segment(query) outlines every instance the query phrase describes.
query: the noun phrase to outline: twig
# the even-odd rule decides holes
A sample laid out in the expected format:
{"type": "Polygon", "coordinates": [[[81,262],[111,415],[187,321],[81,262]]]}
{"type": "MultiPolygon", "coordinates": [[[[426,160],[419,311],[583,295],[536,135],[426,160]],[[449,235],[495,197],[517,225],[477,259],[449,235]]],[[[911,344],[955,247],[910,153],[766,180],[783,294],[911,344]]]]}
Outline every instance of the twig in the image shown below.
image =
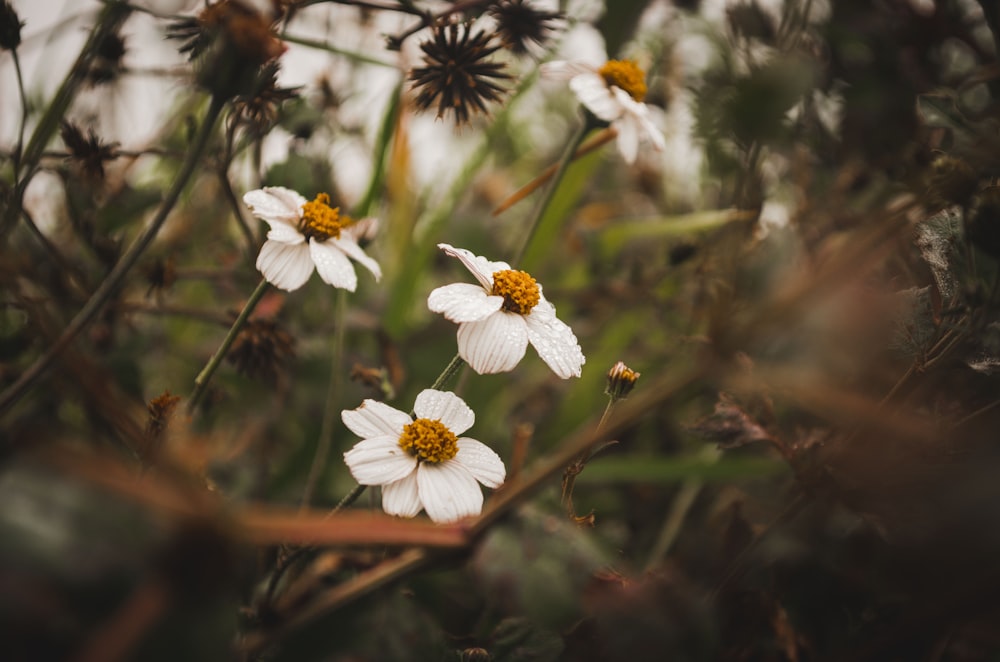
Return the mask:
{"type": "Polygon", "coordinates": [[[115,265],[112,270],[55,342],[10,386],[0,394],[0,415],[6,412],[47,372],[56,358],[93,320],[122,284],[126,276],[160,230],[200,162],[225,101],[213,96],[200,130],[171,186],[152,221],[115,265]]]}

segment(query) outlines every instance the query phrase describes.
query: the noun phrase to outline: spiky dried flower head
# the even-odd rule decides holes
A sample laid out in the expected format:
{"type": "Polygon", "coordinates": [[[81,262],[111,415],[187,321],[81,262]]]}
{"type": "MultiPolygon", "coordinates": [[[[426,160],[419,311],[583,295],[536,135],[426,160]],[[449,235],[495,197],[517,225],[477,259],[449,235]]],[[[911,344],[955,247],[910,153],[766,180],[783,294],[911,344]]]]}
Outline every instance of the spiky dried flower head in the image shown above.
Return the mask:
{"type": "Polygon", "coordinates": [[[493,43],[493,35],[480,31],[473,34],[471,26],[465,23],[451,23],[433,28],[433,37],[420,45],[425,66],[413,69],[409,77],[418,93],[414,103],[423,112],[436,104],[439,119],[449,111],[453,113],[456,126],[469,123],[470,113],[487,113],[486,104],[500,102],[506,90],[500,83],[512,77],[504,73],[505,63],[488,61],[487,58],[499,49],[501,45],[493,43]]]}
{"type": "Polygon", "coordinates": [[[237,96],[233,104],[233,115],[236,121],[245,126],[255,135],[261,136],[267,133],[278,120],[280,108],[284,102],[297,97],[299,88],[283,88],[277,86],[277,78],[281,63],[273,61],[264,65],[258,78],[256,89],[249,94],[237,96]]]}
{"type": "Polygon", "coordinates": [[[21,28],[25,25],[21,20],[9,1],[5,0],[0,5],[0,49],[9,50],[14,50],[21,44],[21,28]]]}
{"type": "Polygon", "coordinates": [[[97,86],[112,83],[117,80],[124,70],[123,59],[127,52],[125,38],[115,33],[108,33],[96,45],[93,58],[86,73],[86,78],[91,85],[97,86]]]}
{"type": "Polygon", "coordinates": [[[259,379],[268,383],[275,383],[279,375],[295,355],[295,338],[280,326],[276,319],[254,319],[247,322],[234,341],[227,355],[227,360],[236,367],[238,372],[252,379],[259,379]]]}
{"type": "Polygon", "coordinates": [[[105,174],[104,167],[104,162],[116,159],[118,143],[105,143],[96,134],[93,129],[89,129],[86,137],[80,128],[71,122],[64,121],[61,126],[60,134],[69,152],[69,159],[77,164],[85,175],[94,180],[102,180],[105,174]]]}
{"type": "Polygon", "coordinates": [[[565,16],[560,12],[547,11],[536,8],[524,0],[500,0],[489,7],[488,12],[497,22],[497,33],[503,46],[517,54],[525,54],[543,47],[549,39],[557,24],[565,16]]]}
{"type": "Polygon", "coordinates": [[[167,38],[182,40],[180,52],[189,54],[189,59],[198,61],[198,82],[217,96],[229,98],[255,90],[254,82],[262,66],[280,56],[286,47],[274,32],[271,17],[266,16],[241,0],[223,0],[207,5],[197,17],[180,19],[167,28],[167,38]]]}

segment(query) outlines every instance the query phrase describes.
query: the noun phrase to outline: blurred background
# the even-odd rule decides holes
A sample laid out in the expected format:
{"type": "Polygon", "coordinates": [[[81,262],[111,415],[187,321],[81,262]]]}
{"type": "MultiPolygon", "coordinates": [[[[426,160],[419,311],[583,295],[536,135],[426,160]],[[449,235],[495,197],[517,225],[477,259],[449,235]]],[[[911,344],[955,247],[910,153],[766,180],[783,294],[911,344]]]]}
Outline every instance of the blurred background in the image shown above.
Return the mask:
{"type": "MultiPolygon", "coordinates": [[[[817,0],[396,2],[14,2],[0,16],[0,610],[5,660],[485,660],[886,660],[1000,660],[1000,493],[998,489],[1000,325],[999,5],[985,0],[817,0]],[[665,150],[644,143],[634,164],[624,161],[613,141],[571,162],[518,265],[536,277],[588,357],[580,379],[559,380],[531,350],[513,373],[484,376],[464,370],[451,386],[477,413],[471,435],[496,449],[507,465],[508,485],[485,499],[511,502],[476,533],[448,547],[422,515],[410,528],[372,519],[371,534],[335,544],[351,522],[325,516],[355,485],[340,457],[358,440],[340,423],[340,412],[373,397],[406,412],[455,355],[455,325],[427,310],[426,297],[437,286],[472,279],[435,246],[444,241],[495,260],[508,259],[522,241],[543,188],[499,214],[494,209],[556,162],[585,117],[567,83],[539,77],[541,62],[627,59],[645,70],[650,118],[665,136],[665,150]],[[382,264],[381,282],[361,272],[357,293],[338,292],[314,278],[298,291],[265,293],[193,412],[185,409],[194,381],[261,280],[254,263],[267,229],[241,202],[245,191],[283,185],[311,198],[326,191],[343,212],[380,220],[364,249],[382,264]],[[425,62],[433,22],[467,21],[499,47],[488,58],[503,65],[503,98],[464,122],[419,105],[410,72],[425,62]],[[156,236],[84,327],[31,386],[22,383],[152,225],[156,236]],[[619,360],[642,375],[599,431],[609,369],[619,360]],[[571,516],[561,495],[562,463],[587,447],[601,449],[576,477],[571,516]],[[519,17],[528,48],[513,48],[501,9],[519,17]],[[189,163],[194,164],[178,198],[170,194],[189,163]]],[[[376,489],[354,501],[348,515],[381,511],[376,489]]]]}

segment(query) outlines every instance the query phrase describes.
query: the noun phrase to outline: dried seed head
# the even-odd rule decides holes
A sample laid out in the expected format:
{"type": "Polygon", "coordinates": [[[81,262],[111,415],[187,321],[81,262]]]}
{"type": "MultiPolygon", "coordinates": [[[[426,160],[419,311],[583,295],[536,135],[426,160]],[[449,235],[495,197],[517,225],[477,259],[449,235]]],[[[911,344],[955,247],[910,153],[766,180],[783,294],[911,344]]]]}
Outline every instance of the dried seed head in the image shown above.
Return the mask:
{"type": "Polygon", "coordinates": [[[281,65],[275,60],[264,65],[257,80],[256,89],[250,94],[238,96],[234,101],[233,106],[234,116],[240,124],[245,125],[252,134],[263,137],[277,122],[280,108],[283,103],[298,96],[298,88],[281,88],[277,86],[277,75],[281,65]]]}
{"type": "Polygon", "coordinates": [[[123,60],[127,50],[124,38],[117,34],[112,33],[105,36],[95,47],[94,55],[86,74],[87,80],[94,86],[111,83],[117,80],[124,70],[123,60]]]}
{"type": "Polygon", "coordinates": [[[512,78],[503,72],[504,64],[485,60],[501,47],[492,43],[492,36],[482,31],[472,34],[469,24],[452,23],[434,28],[433,38],[420,44],[425,66],[413,69],[409,77],[418,93],[414,104],[423,112],[436,104],[439,118],[449,111],[453,113],[456,125],[469,123],[470,113],[486,113],[486,103],[499,102],[506,90],[497,83],[512,78]]]}
{"type": "Polygon", "coordinates": [[[5,0],[0,5],[0,49],[9,50],[14,50],[21,44],[21,28],[25,25],[20,19],[10,2],[5,0]]]}
{"type": "Polygon", "coordinates": [[[556,23],[563,19],[563,13],[537,9],[524,0],[500,0],[491,5],[488,12],[497,22],[497,32],[503,46],[516,54],[524,54],[541,49],[549,39],[556,23]]]}
{"type": "Polygon", "coordinates": [[[219,97],[228,98],[254,92],[260,67],[281,55],[286,47],[274,34],[271,19],[240,0],[224,0],[207,6],[196,18],[184,18],[168,26],[167,37],[183,41],[179,51],[189,54],[189,59],[198,61],[198,82],[219,97]]]}
{"type": "Polygon", "coordinates": [[[170,418],[180,400],[180,396],[171,395],[169,391],[165,391],[160,395],[149,401],[147,405],[148,418],[145,433],[146,444],[151,444],[158,441],[166,430],[170,418]]]}
{"type": "Polygon", "coordinates": [[[105,173],[103,163],[117,158],[117,151],[118,143],[104,143],[92,129],[88,130],[88,134],[85,138],[82,130],[77,126],[65,120],[61,127],[61,136],[69,152],[69,160],[76,162],[85,175],[94,180],[103,180],[105,173]]]}
{"type": "Polygon", "coordinates": [[[237,336],[227,355],[227,360],[236,367],[238,372],[253,379],[258,379],[270,383],[275,383],[279,375],[295,355],[295,338],[281,327],[275,319],[255,319],[249,321],[237,336]]]}

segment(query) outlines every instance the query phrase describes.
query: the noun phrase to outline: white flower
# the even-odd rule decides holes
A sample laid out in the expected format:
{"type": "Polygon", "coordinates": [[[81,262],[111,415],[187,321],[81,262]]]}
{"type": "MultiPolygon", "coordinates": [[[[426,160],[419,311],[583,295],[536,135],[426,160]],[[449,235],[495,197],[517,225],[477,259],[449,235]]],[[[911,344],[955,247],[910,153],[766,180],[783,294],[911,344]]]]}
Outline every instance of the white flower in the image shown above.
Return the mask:
{"type": "Polygon", "coordinates": [[[283,187],[267,187],[245,193],[243,198],[253,215],[266,221],[270,226],[266,241],[259,254],[256,267],[273,286],[289,291],[296,290],[306,282],[315,268],[325,283],[353,292],[357,287],[357,278],[354,267],[348,258],[352,258],[366,267],[378,280],[382,276],[378,263],[364,253],[357,242],[371,225],[368,218],[357,222],[339,214],[339,209],[329,207],[329,195],[319,194],[314,201],[308,201],[297,192],[283,187]]]}
{"type": "Polygon", "coordinates": [[[642,102],[646,92],[643,72],[634,62],[611,60],[599,68],[580,62],[554,61],[541,65],[541,76],[553,80],[568,80],[571,88],[581,103],[597,118],[608,123],[617,130],[617,146],[624,159],[630,164],[636,161],[640,141],[650,141],[657,150],[665,149],[665,139],[661,129],[650,119],[651,107],[642,102]]]}
{"type": "Polygon", "coordinates": [[[427,297],[430,311],[441,313],[448,319],[459,324],[457,338],[459,355],[480,375],[511,371],[523,357],[530,342],[544,362],[561,378],[579,377],[585,358],[572,329],[556,318],[554,306],[544,298],[541,286],[526,272],[513,270],[506,262],[494,262],[447,244],[437,244],[447,254],[457,258],[476,278],[480,284],[456,283],[437,288],[427,297]]]}
{"type": "Polygon", "coordinates": [[[483,504],[483,495],[477,481],[493,489],[503,484],[506,474],[502,460],[493,450],[477,440],[458,436],[474,424],[475,414],[462,399],[452,393],[427,389],[417,396],[414,406],[415,421],[410,415],[375,400],[366,399],[358,409],[342,411],[342,420],[349,429],[363,439],[343,456],[354,478],[362,485],[382,485],[382,507],[387,514],[412,518],[423,509],[434,522],[448,522],[479,514],[483,504]]]}

